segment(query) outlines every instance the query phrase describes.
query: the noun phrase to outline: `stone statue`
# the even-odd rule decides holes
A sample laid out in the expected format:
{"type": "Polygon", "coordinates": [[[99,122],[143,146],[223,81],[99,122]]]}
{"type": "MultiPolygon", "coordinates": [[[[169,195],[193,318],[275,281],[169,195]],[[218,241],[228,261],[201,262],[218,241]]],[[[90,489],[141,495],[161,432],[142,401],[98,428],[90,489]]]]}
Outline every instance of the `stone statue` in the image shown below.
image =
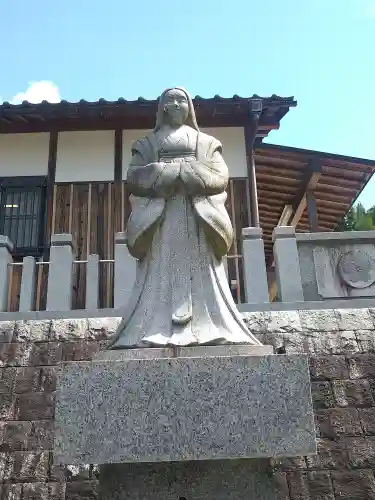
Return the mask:
{"type": "Polygon", "coordinates": [[[138,347],[209,345],[228,343],[261,345],[259,341],[249,332],[238,311],[231,295],[222,259],[228,251],[232,243],[233,231],[225,206],[228,170],[222,156],[222,147],[219,141],[199,131],[191,97],[184,88],[173,88],[165,91],[160,98],[154,130],[147,136],[136,141],[132,148],[132,158],[127,177],[132,212],[127,227],[127,242],[130,253],[137,259],[137,275],[132,296],[123,313],[123,319],[109,348],[115,349],[138,347]]]}

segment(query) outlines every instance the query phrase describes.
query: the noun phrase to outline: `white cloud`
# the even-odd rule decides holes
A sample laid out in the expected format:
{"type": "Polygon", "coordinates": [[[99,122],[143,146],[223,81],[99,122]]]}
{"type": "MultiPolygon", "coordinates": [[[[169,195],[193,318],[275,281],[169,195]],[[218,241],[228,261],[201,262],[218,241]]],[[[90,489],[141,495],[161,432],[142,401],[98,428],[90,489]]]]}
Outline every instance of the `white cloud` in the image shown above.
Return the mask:
{"type": "Polygon", "coordinates": [[[9,102],[12,104],[19,104],[26,100],[32,103],[39,103],[44,100],[53,103],[60,102],[61,99],[58,87],[54,83],[50,81],[32,81],[34,82],[29,82],[26,91],[22,92],[19,92],[12,97],[9,102]]]}

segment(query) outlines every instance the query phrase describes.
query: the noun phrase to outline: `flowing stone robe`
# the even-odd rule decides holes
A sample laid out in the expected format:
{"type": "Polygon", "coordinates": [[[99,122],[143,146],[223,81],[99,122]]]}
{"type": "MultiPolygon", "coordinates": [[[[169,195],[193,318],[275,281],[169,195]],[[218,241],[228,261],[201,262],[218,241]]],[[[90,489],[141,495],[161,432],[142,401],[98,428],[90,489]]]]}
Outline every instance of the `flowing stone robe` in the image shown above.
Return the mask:
{"type": "Polygon", "coordinates": [[[132,211],[127,227],[127,238],[129,251],[137,260],[137,276],[131,299],[122,313],[123,320],[109,349],[143,346],[188,345],[231,343],[246,343],[260,345],[259,341],[249,332],[236,307],[230,291],[222,259],[232,245],[233,231],[225,205],[228,170],[221,154],[221,144],[214,138],[184,125],[175,131],[161,129],[135,142],[132,149],[132,161],[127,175],[132,211]]]}

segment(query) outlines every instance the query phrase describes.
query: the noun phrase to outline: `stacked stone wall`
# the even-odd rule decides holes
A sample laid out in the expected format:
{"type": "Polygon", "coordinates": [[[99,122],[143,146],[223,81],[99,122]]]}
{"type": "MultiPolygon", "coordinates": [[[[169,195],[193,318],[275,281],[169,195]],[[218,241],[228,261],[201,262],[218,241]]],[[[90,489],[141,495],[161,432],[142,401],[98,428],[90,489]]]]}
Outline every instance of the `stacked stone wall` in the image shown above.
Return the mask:
{"type": "MultiPolygon", "coordinates": [[[[264,344],[272,344],[279,355],[305,352],[309,354],[313,398],[315,410],[318,450],[317,456],[272,461],[272,471],[277,487],[280,500],[370,500],[375,498],[375,309],[335,310],[244,313],[246,323],[264,344]]],[[[107,340],[115,331],[120,318],[101,318],[103,319],[1,322],[0,330],[0,500],[97,500],[98,471],[96,466],[62,468],[53,463],[53,422],[57,370],[59,362],[89,360],[106,345],[107,340]]]]}

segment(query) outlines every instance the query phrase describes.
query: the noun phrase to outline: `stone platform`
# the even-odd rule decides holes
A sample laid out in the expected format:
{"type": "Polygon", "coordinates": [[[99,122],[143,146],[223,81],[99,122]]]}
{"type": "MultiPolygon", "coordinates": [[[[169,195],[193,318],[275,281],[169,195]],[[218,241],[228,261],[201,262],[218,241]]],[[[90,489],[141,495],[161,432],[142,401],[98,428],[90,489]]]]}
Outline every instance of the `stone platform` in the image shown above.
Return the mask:
{"type": "Polygon", "coordinates": [[[264,346],[255,347],[242,345],[182,348],[120,350],[101,353],[100,358],[90,362],[70,362],[62,365],[57,387],[56,410],[55,461],[63,464],[159,462],[189,461],[246,458],[259,458],[316,454],[315,432],[310,390],[308,363],[306,355],[272,355],[272,347],[264,346]]]}

